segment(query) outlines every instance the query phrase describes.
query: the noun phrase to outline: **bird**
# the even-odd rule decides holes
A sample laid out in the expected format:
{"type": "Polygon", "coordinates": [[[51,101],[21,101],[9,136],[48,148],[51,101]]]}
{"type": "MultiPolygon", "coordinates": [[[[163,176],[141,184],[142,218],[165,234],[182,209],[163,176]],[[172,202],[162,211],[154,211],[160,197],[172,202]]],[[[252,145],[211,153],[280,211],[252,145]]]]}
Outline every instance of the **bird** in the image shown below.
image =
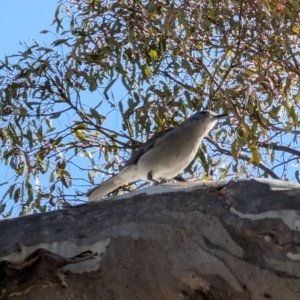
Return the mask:
{"type": "Polygon", "coordinates": [[[134,152],[121,171],[116,175],[89,190],[86,194],[90,201],[94,201],[99,200],[109,193],[128,182],[135,182],[141,180],[148,181],[159,184],[173,178],[193,160],[197,154],[198,148],[202,140],[216,125],[219,119],[228,115],[226,113],[218,114],[209,110],[204,110],[195,113],[178,125],[159,132],[151,137],[151,138],[140,146],[136,152],[134,152]]]}

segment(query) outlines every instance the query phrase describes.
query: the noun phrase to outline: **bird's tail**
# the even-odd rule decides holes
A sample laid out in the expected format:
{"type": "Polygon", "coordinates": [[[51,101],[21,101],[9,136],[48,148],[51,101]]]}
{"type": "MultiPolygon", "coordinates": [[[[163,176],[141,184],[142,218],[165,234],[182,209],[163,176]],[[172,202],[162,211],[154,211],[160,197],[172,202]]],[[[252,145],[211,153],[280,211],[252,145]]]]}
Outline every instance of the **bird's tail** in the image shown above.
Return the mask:
{"type": "Polygon", "coordinates": [[[86,193],[86,196],[89,197],[88,201],[95,201],[100,199],[117,188],[122,185],[127,181],[120,177],[124,177],[122,176],[121,176],[117,175],[98,185],[90,190],[86,193]]]}

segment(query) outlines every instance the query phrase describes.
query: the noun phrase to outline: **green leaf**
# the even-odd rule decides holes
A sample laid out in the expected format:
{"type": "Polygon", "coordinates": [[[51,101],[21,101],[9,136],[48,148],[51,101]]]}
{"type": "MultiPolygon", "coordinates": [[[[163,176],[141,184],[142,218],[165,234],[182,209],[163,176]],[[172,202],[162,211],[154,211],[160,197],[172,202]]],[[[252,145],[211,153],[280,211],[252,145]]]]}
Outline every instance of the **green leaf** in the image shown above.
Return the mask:
{"type": "Polygon", "coordinates": [[[16,204],[19,200],[20,196],[20,188],[17,188],[14,192],[13,200],[14,200],[16,204]]]}
{"type": "Polygon", "coordinates": [[[292,28],[295,33],[298,33],[296,34],[300,36],[300,26],[296,25],[295,24],[292,28]]]}
{"type": "Polygon", "coordinates": [[[71,45],[66,41],[69,41],[69,39],[59,39],[55,41],[51,44],[56,47],[57,46],[61,45],[62,44],[69,46],[71,45]]]}
{"type": "Polygon", "coordinates": [[[61,112],[55,112],[57,113],[53,113],[51,116],[52,119],[56,119],[60,117],[61,116],[61,112]]]}
{"type": "Polygon", "coordinates": [[[149,52],[149,56],[153,59],[154,59],[154,60],[158,58],[158,55],[156,50],[151,49],[149,52]]]}
{"type": "Polygon", "coordinates": [[[297,180],[299,184],[300,182],[300,173],[298,169],[295,173],[295,177],[297,180]]]}
{"type": "Polygon", "coordinates": [[[261,159],[261,157],[257,147],[255,145],[248,143],[248,146],[251,152],[252,156],[249,162],[247,163],[253,163],[257,165],[260,163],[261,159]]]}
{"type": "Polygon", "coordinates": [[[231,153],[233,157],[237,162],[238,158],[237,145],[237,140],[234,140],[232,144],[231,145],[231,153]]]}
{"type": "Polygon", "coordinates": [[[103,92],[104,95],[107,100],[109,99],[109,97],[107,93],[110,88],[111,88],[118,78],[117,77],[115,78],[109,82],[109,83],[105,88],[103,92]]]}
{"type": "Polygon", "coordinates": [[[4,214],[2,213],[4,212],[6,207],[6,203],[1,203],[0,206],[0,214],[4,214]]]}
{"type": "Polygon", "coordinates": [[[35,134],[40,141],[44,140],[43,139],[43,131],[42,124],[38,129],[35,134]]]}

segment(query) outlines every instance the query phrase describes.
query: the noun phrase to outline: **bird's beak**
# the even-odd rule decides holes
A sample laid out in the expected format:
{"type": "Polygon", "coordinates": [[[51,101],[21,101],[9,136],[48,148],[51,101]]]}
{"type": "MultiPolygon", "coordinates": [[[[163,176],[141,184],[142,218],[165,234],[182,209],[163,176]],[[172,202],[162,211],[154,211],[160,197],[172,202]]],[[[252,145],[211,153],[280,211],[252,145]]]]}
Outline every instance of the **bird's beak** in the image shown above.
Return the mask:
{"type": "Polygon", "coordinates": [[[220,119],[218,118],[222,118],[228,115],[227,113],[223,113],[223,114],[216,115],[215,118],[220,119]]]}

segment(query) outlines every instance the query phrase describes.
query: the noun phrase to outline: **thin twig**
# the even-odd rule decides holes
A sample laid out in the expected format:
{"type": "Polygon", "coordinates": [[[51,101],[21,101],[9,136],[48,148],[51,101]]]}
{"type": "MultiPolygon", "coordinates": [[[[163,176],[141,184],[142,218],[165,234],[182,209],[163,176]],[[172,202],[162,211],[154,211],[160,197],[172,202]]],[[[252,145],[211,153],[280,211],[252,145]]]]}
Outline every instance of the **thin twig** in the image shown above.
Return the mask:
{"type": "MultiPolygon", "coordinates": [[[[207,136],[206,139],[211,143],[222,153],[230,156],[233,157],[230,151],[218,145],[218,143],[214,141],[211,137],[207,136]]],[[[282,179],[279,177],[271,170],[263,164],[261,163],[252,163],[264,171],[273,178],[276,179],[282,179]]],[[[247,156],[242,154],[238,154],[238,158],[245,161],[249,162],[251,159],[251,158],[247,156]]]]}

